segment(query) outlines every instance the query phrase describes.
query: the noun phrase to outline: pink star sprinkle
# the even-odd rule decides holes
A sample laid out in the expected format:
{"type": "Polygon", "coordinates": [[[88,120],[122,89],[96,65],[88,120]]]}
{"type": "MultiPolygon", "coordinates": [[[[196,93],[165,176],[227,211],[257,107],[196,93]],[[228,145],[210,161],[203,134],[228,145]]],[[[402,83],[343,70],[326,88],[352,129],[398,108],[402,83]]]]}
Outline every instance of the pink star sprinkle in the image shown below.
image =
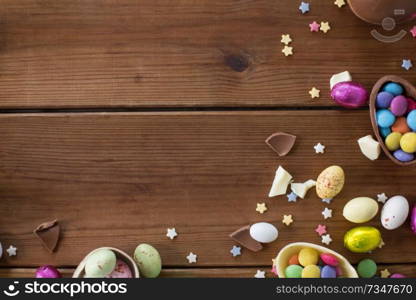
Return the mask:
{"type": "Polygon", "coordinates": [[[318,236],[322,236],[322,235],[327,233],[326,228],[326,226],[324,225],[319,224],[315,230],[315,232],[316,232],[320,235],[318,236]]]}
{"type": "Polygon", "coordinates": [[[309,24],[310,30],[312,32],[318,32],[320,27],[320,23],[319,25],[316,21],[313,21],[313,22],[309,24]]]}
{"type": "Polygon", "coordinates": [[[416,37],[416,26],[414,26],[410,31],[410,32],[415,39],[416,37]]]}
{"type": "Polygon", "coordinates": [[[278,275],[277,272],[276,266],[273,266],[271,270],[271,272],[277,276],[278,275]]]}

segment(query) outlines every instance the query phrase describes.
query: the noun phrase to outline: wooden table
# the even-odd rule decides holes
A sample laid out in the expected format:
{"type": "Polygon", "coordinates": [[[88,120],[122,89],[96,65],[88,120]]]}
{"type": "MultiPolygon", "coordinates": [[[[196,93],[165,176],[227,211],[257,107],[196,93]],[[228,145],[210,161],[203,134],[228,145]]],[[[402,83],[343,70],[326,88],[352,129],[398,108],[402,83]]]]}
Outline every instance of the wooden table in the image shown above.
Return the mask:
{"type": "MultiPolygon", "coordinates": [[[[381,75],[396,74],[416,83],[415,69],[407,72],[400,67],[402,58],[414,58],[415,40],[409,35],[396,44],[383,44],[371,38],[369,32],[373,27],[354,17],[348,7],[338,8],[331,1],[311,0],[312,9],[307,15],[300,15],[297,1],[287,0],[232,1],[228,0],[98,0],[76,1],[1,0],[0,8],[0,240],[5,248],[12,244],[18,247],[18,255],[13,258],[4,253],[0,263],[0,276],[31,277],[39,265],[52,264],[60,267],[68,277],[85,254],[99,246],[115,246],[131,254],[138,243],[150,243],[160,251],[164,267],[163,276],[252,277],[257,269],[270,270],[271,260],[282,246],[294,241],[321,242],[314,230],[318,223],[326,224],[333,239],[331,248],[344,254],[354,263],[367,256],[349,253],[342,245],[343,233],[354,225],[342,218],[342,206],[357,195],[374,197],[383,191],[388,195],[402,194],[415,204],[414,167],[398,167],[384,156],[372,163],[361,154],[356,139],[372,133],[367,109],[348,111],[335,105],[329,98],[329,79],[332,74],[347,70],[369,89],[381,75]],[[311,190],[306,199],[290,204],[284,196],[267,198],[277,165],[282,165],[299,181],[315,178],[326,166],[340,164],[346,171],[346,187],[331,205],[335,217],[324,222],[321,212],[325,206],[311,190]],[[267,221],[279,226],[279,239],[257,254],[243,249],[243,255],[234,259],[229,252],[234,243],[227,235],[239,227],[259,221],[267,221]],[[31,232],[39,223],[58,218],[64,228],[57,253],[49,254],[31,232]],[[265,145],[263,140],[276,131],[290,132],[298,137],[295,147],[287,157],[280,158],[265,145]],[[295,55],[285,58],[281,52],[280,35],[291,33],[295,55]],[[313,21],[330,21],[332,29],[326,34],[309,32],[308,24],[313,21]],[[281,223],[282,215],[291,213],[296,221],[288,228],[281,223]],[[263,216],[255,212],[256,202],[265,202],[269,209],[263,216]],[[180,235],[172,241],[165,236],[167,227],[175,227],[180,235]],[[316,155],[312,146],[320,141],[327,147],[324,155],[316,155]],[[312,100],[307,93],[314,86],[321,90],[321,98],[312,100]],[[189,265],[185,257],[191,251],[198,255],[198,263],[189,265]]],[[[416,240],[407,225],[392,232],[380,228],[386,245],[369,256],[391,271],[416,276],[416,240]]],[[[381,227],[377,216],[370,224],[381,227]]]]}

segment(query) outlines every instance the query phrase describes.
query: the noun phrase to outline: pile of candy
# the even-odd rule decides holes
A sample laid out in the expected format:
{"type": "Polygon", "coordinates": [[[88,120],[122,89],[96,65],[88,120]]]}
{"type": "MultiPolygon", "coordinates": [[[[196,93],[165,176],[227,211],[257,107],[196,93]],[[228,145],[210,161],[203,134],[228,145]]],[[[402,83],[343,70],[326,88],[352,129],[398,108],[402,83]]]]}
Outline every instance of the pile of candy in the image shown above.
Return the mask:
{"type": "Polygon", "coordinates": [[[336,278],[342,276],[342,270],[339,266],[339,261],[334,255],[327,253],[323,253],[319,254],[318,251],[312,248],[307,247],[301,249],[298,254],[293,255],[289,260],[288,265],[285,270],[285,278],[336,278]]]}
{"type": "Polygon", "coordinates": [[[407,96],[406,96],[404,87],[398,83],[393,82],[389,82],[382,87],[381,91],[377,94],[376,103],[376,121],[379,128],[380,135],[384,138],[385,144],[388,150],[392,152],[394,157],[401,162],[407,162],[415,160],[416,146],[416,115],[416,104],[415,100],[407,96]]]}

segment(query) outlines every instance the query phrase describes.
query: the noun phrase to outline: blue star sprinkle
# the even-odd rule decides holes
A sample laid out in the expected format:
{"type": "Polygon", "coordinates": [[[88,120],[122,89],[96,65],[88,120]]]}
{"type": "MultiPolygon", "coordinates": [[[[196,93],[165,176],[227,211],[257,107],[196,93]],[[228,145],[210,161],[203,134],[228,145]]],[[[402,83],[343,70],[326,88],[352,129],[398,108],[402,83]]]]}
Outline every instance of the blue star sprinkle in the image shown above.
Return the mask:
{"type": "Polygon", "coordinates": [[[324,198],[326,199],[322,199],[322,202],[329,204],[331,203],[332,199],[333,198],[324,198]]]}
{"type": "Polygon", "coordinates": [[[306,2],[301,2],[301,6],[300,4],[299,9],[302,13],[303,14],[307,13],[308,11],[309,13],[310,8],[310,4],[306,2]]]}
{"type": "Polygon", "coordinates": [[[412,62],[410,59],[403,59],[402,67],[408,71],[409,70],[413,67],[412,62]]]}
{"type": "Polygon", "coordinates": [[[241,247],[236,246],[232,246],[234,247],[230,250],[230,252],[234,258],[235,257],[241,255],[241,247]]]}
{"type": "Polygon", "coordinates": [[[287,195],[288,201],[289,202],[296,202],[297,200],[297,195],[293,192],[287,195]]]}

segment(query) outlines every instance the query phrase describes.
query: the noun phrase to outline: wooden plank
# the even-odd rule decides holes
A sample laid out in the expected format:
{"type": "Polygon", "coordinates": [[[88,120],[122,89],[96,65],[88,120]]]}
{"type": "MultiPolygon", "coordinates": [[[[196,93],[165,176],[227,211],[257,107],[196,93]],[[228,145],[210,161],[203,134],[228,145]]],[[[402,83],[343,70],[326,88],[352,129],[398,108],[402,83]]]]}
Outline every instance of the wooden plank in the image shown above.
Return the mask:
{"type": "MultiPolygon", "coordinates": [[[[384,191],[387,195],[404,194],[413,204],[416,197],[413,173],[416,167],[399,167],[384,157],[376,162],[369,161],[360,153],[356,141],[359,137],[372,133],[367,111],[318,111],[298,111],[207,113],[36,114],[0,116],[1,139],[0,144],[0,212],[0,236],[4,249],[12,244],[18,247],[18,257],[2,258],[0,266],[33,267],[43,264],[62,266],[75,266],[87,252],[99,246],[116,246],[131,254],[138,243],[151,243],[159,249],[166,267],[189,266],[185,258],[190,251],[199,255],[197,267],[269,265],[280,248],[290,242],[301,241],[321,243],[314,229],[319,223],[326,224],[333,239],[332,248],[342,253],[354,262],[369,255],[350,254],[344,249],[342,238],[345,231],[354,226],[342,217],[342,208],[346,201],[357,196],[373,196],[384,191]],[[269,199],[267,195],[276,169],[280,163],[300,182],[316,177],[327,165],[338,164],[344,167],[346,174],[346,187],[330,206],[333,210],[334,218],[324,222],[321,212],[325,206],[317,197],[314,191],[310,191],[306,199],[289,204],[284,196],[269,199]],[[232,258],[229,251],[234,243],[227,235],[241,226],[260,221],[276,223],[280,231],[279,239],[257,254],[244,250],[242,257],[232,258]],[[49,255],[30,232],[40,223],[55,218],[61,220],[63,235],[57,254],[49,255]],[[294,149],[286,158],[279,158],[264,143],[265,137],[276,131],[289,132],[298,136],[294,149]],[[295,221],[291,227],[282,226],[281,219],[283,214],[293,214],[295,221]],[[327,146],[325,155],[316,155],[312,147],[319,141],[327,146]],[[179,235],[173,242],[165,236],[167,227],[176,227],[179,235]],[[263,216],[255,212],[256,202],[265,202],[269,209],[263,216]]],[[[406,225],[394,231],[381,230],[386,246],[370,255],[379,263],[416,263],[414,252],[416,239],[406,225]]],[[[377,216],[370,224],[381,227],[377,216]]]]}
{"type": "MultiPolygon", "coordinates": [[[[221,0],[152,0],[104,0],[72,1],[3,0],[0,9],[0,108],[34,108],[212,106],[328,106],[333,104],[329,97],[329,78],[333,74],[347,69],[352,72],[355,79],[370,88],[380,76],[388,74],[402,75],[411,81],[416,82],[416,72],[407,72],[400,67],[402,58],[413,58],[414,42],[410,34],[396,44],[382,44],[369,35],[374,26],[366,24],[354,16],[348,7],[339,9],[330,1],[316,1],[308,14],[302,16],[298,9],[299,3],[291,0],[280,1],[270,0],[243,1],[221,0]],[[295,56],[286,58],[282,55],[280,37],[284,32],[292,34],[295,56]],[[333,29],[326,34],[309,32],[308,24],[314,20],[329,20],[333,29]],[[312,102],[307,92],[313,85],[322,90],[322,98],[312,102]]],[[[410,24],[394,30],[411,29],[410,24]]]]}
{"type": "MultiPolygon", "coordinates": [[[[160,277],[165,278],[241,278],[252,278],[258,269],[266,271],[266,278],[277,278],[271,271],[269,267],[260,266],[258,267],[230,268],[193,268],[171,269],[163,269],[160,277]]],[[[4,268],[0,270],[0,278],[33,278],[36,269],[32,268],[4,268]]],[[[400,273],[409,277],[416,277],[416,265],[404,264],[401,265],[398,264],[394,265],[379,265],[377,270],[381,271],[387,268],[391,274],[400,273]]],[[[60,271],[64,278],[71,278],[74,271],[74,268],[61,268],[60,271]]]]}

